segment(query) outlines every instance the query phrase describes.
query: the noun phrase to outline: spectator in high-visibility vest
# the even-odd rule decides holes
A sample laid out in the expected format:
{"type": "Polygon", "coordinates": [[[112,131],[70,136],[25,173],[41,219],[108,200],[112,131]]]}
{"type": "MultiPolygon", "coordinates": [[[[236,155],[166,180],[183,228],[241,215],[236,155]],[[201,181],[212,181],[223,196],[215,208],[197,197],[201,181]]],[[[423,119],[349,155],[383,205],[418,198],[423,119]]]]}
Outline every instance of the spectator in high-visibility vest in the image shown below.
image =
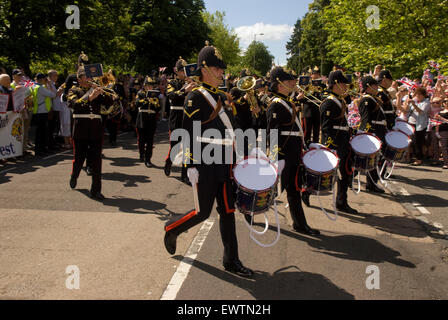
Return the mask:
{"type": "Polygon", "coordinates": [[[36,127],[35,146],[35,156],[43,155],[47,152],[48,144],[48,114],[51,110],[52,106],[52,98],[55,98],[57,92],[52,90],[48,86],[48,81],[47,76],[41,73],[37,73],[36,78],[37,83],[33,88],[33,117],[36,117],[36,121],[37,129],[36,127]]]}

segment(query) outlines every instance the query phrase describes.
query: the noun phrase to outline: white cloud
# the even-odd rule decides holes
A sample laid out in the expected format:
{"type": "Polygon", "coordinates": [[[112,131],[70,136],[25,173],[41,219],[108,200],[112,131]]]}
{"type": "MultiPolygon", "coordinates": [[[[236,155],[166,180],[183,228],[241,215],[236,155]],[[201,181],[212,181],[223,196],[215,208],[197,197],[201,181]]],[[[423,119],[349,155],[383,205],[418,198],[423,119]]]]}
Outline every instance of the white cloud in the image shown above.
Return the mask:
{"type": "Polygon", "coordinates": [[[257,35],[257,41],[281,41],[287,40],[293,31],[294,27],[286,24],[280,25],[265,24],[262,22],[260,22],[250,26],[241,26],[236,28],[235,31],[239,38],[240,38],[240,42],[243,48],[246,48],[254,39],[254,35],[257,35]],[[259,35],[262,33],[264,35],[259,35]]]}

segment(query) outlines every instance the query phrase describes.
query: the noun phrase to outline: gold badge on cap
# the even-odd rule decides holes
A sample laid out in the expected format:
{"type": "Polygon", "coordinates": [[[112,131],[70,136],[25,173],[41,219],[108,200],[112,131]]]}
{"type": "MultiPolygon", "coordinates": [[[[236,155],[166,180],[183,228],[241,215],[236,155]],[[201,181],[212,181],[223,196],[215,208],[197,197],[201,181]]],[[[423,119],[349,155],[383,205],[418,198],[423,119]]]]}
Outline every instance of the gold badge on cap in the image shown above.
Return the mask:
{"type": "Polygon", "coordinates": [[[214,53],[216,57],[220,60],[223,60],[222,54],[220,53],[219,49],[215,47],[215,51],[214,53]]]}

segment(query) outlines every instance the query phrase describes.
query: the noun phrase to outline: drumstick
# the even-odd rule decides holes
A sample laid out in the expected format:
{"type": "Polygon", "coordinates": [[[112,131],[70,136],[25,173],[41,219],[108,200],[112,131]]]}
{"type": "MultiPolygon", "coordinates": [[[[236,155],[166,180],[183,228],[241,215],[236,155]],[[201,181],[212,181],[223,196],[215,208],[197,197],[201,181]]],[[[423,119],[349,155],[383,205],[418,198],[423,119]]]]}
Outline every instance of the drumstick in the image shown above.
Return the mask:
{"type": "Polygon", "coordinates": [[[194,201],[196,213],[199,213],[200,211],[198,195],[197,183],[196,183],[192,185],[193,189],[194,201]]]}

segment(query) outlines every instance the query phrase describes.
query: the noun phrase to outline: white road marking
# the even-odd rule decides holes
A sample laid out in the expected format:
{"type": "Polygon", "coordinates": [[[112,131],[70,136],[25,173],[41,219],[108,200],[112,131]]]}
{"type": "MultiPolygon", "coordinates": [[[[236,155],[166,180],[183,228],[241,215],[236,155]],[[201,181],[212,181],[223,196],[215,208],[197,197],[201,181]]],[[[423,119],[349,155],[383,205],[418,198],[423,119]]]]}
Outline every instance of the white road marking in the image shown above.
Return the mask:
{"type": "Polygon", "coordinates": [[[42,158],[45,160],[61,155],[65,154],[69,152],[72,152],[72,150],[66,150],[66,151],[56,154],[48,156],[49,157],[42,158]]]}
{"type": "Polygon", "coordinates": [[[175,300],[178,293],[188,275],[193,263],[197,256],[206,238],[214,223],[214,218],[210,218],[205,221],[192,242],[186,254],[183,259],[178,266],[167,287],[159,300],[175,300]]]}
{"type": "Polygon", "coordinates": [[[442,224],[437,222],[436,222],[432,225],[438,229],[440,229],[440,230],[444,228],[442,224]]]}
{"type": "Polygon", "coordinates": [[[0,170],[0,174],[3,173],[5,173],[10,171],[16,168],[17,167],[14,167],[12,168],[1,171],[0,170]]]}

